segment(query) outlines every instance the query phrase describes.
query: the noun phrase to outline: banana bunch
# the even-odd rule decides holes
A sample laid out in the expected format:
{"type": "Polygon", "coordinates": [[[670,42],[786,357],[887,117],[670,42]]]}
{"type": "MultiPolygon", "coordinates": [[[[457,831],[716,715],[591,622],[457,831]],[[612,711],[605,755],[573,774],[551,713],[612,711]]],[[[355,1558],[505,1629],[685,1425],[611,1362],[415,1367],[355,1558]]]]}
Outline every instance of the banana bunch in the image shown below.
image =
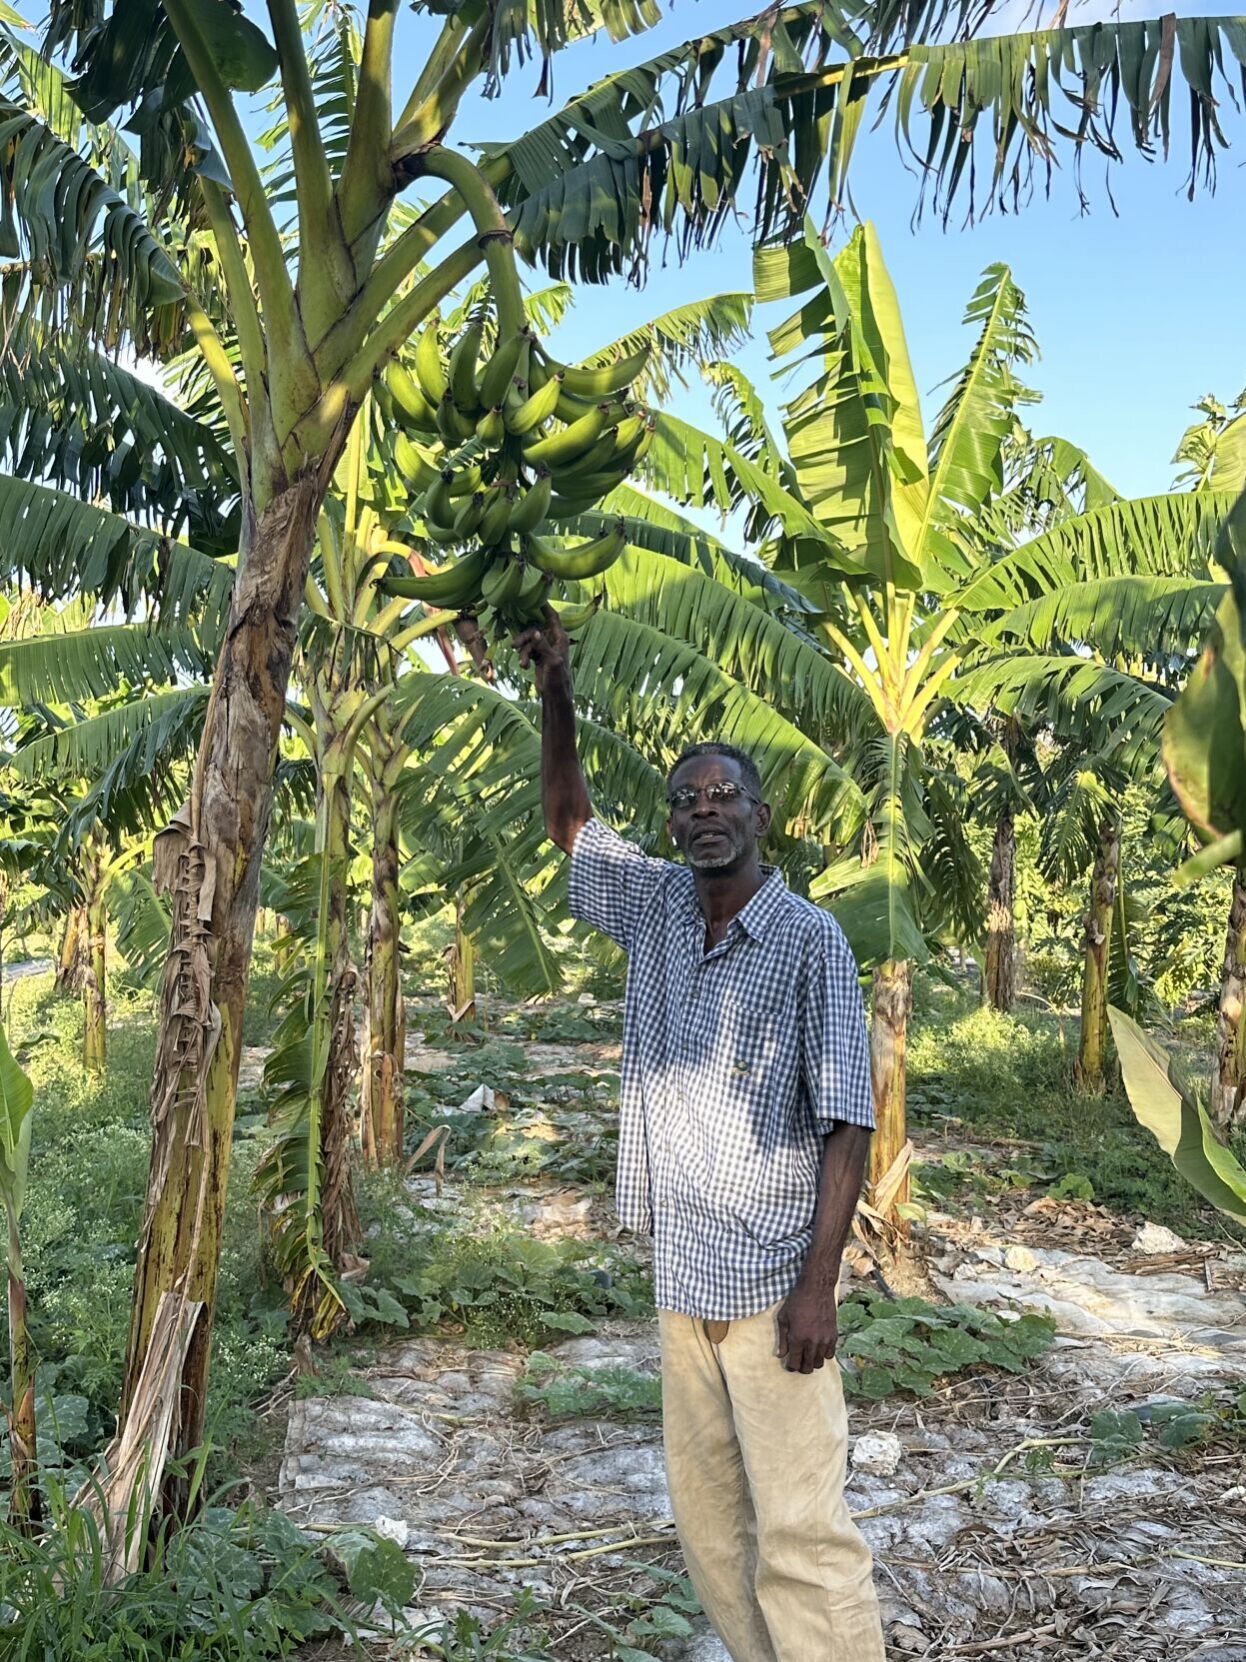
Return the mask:
{"type": "Polygon", "coordinates": [[[414,498],[426,537],[453,556],[444,567],[420,577],[394,574],[381,582],[387,592],[461,610],[491,608],[502,628],[510,631],[542,618],[552,585],[596,577],[618,558],[627,542],[622,522],[575,548],[551,539],[544,527],[587,511],[630,475],[653,441],[653,423],[627,393],[646,364],[649,349],[603,367],[565,366],[551,359],[529,329],[499,340],[482,362],[483,326],[475,321],[464,330],[448,353],[444,353],[436,320],[420,335],[409,370],[395,362],[386,369],[380,398],[382,412],[396,424],[395,461],[414,498]]]}

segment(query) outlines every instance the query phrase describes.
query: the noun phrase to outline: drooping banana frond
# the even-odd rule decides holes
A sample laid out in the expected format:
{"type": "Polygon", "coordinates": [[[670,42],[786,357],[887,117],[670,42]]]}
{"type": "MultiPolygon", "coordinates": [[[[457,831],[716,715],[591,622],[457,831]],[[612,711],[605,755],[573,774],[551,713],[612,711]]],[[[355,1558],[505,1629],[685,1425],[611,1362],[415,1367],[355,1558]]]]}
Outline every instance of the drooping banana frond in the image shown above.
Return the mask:
{"type": "MultiPolygon", "coordinates": [[[[297,1001],[273,1034],[273,1048],[265,1063],[263,1082],[269,1105],[268,1145],[255,1170],[252,1186],[269,1223],[269,1244],[292,1306],[316,1338],[331,1332],[343,1315],[338,1273],[325,1246],[321,1200],[325,1178],[320,1121],[316,1109],[328,1055],[315,1041],[315,1029],[323,1014],[315,1009],[312,988],[308,985],[305,999],[297,1001]]],[[[323,862],[323,855],[312,855],[310,862],[323,862]]]]}
{"type": "Polygon", "coordinates": [[[129,613],[143,600],[151,605],[163,623],[171,625],[199,617],[207,639],[218,639],[227,617],[234,581],[233,569],[203,552],[51,488],[0,475],[0,582],[29,584],[47,599],[92,594],[102,607],[119,603],[129,613]]]}
{"type": "Polygon", "coordinates": [[[1004,611],[1073,584],[1113,577],[1125,572],[1161,576],[1206,576],[1218,529],[1236,498],[1230,493],[1203,491],[1117,501],[1061,521],[988,567],[957,594],[956,605],[962,612],[1004,611]]]}
{"type": "Polygon", "coordinates": [[[899,136],[923,169],[923,193],[946,222],[959,199],[968,218],[993,204],[1013,212],[1032,191],[1037,177],[1049,189],[1063,141],[1073,146],[1074,174],[1083,206],[1088,202],[1081,185],[1081,158],[1087,147],[1114,162],[1123,157],[1118,122],[1128,122],[1129,138],[1143,155],[1169,151],[1174,97],[1187,93],[1190,129],[1189,195],[1200,176],[1214,177],[1216,151],[1225,144],[1218,91],[1234,96],[1234,80],[1246,92],[1246,18],[1177,18],[1170,14],[1157,21],[1061,28],[946,44],[913,44],[900,77],[895,100],[899,136]]]}
{"type": "Polygon", "coordinates": [[[1105,778],[1103,766],[1095,766],[1092,758],[1091,765],[1061,769],[1047,800],[1042,821],[1038,864],[1041,872],[1050,879],[1067,883],[1075,881],[1093,865],[1097,850],[1100,821],[1119,804],[1111,779],[1105,778]]]}
{"type": "Polygon", "coordinates": [[[825,902],[844,930],[859,964],[868,968],[892,959],[926,961],[929,951],[919,916],[921,901],[920,885],[914,882],[922,839],[930,829],[918,776],[921,768],[920,751],[905,734],[876,732],[855,752],[853,773],[869,804],[860,848],[830,863],[811,885],[811,895],[825,902]]]}
{"type": "Polygon", "coordinates": [[[760,699],[774,698],[790,721],[820,744],[837,753],[872,721],[872,710],[862,689],[831,659],[776,618],[700,572],[661,555],[628,551],[608,572],[604,580],[608,600],[619,612],[673,640],[685,642],[760,699]]]}
{"type": "Polygon", "coordinates": [[[186,676],[202,682],[211,674],[214,652],[194,629],[185,626],[163,631],[144,624],[98,626],[61,633],[52,631],[18,640],[0,642],[0,705],[84,703],[117,692],[124,682],[134,686],[168,683],[186,676]]]}
{"type": "Polygon", "coordinates": [[[185,527],[190,540],[211,553],[230,553],[237,548],[236,467],[220,431],[186,411],[152,384],[84,341],[71,346],[28,329],[11,333],[0,366],[0,458],[7,473],[48,486],[60,486],[77,496],[175,534],[185,527]]]}
{"type": "Polygon", "coordinates": [[[925,13],[898,7],[839,7],[808,0],[803,4],[765,11],[597,82],[562,111],[513,143],[492,148],[510,173],[501,186],[523,244],[558,270],[576,270],[588,282],[644,267],[656,229],[675,239],[681,253],[712,240],[752,171],[757,175],[753,226],[762,238],[793,235],[825,169],[834,199],[840,200],[871,81],[895,68],[894,59],[861,57],[864,35],[883,53],[883,40],[905,35],[925,13]],[[716,72],[726,64],[735,89],[716,99],[709,96],[716,72]]]}
{"type": "Polygon", "coordinates": [[[923,804],[930,827],[922,842],[918,871],[923,887],[923,915],[936,925],[949,923],[962,941],[981,939],[984,915],[984,872],[966,831],[974,816],[970,783],[958,774],[954,766],[934,767],[927,756],[923,772],[923,804]]]}
{"type": "Polygon", "coordinates": [[[188,751],[196,741],[209,691],[205,685],[167,690],[127,702],[57,728],[10,752],[3,761],[17,779],[94,778],[105,773],[123,754],[151,774],[171,756],[188,751]]]}
{"type": "Polygon", "coordinates": [[[1152,767],[1164,718],[1172,702],[1173,692],[1125,671],[1074,655],[1013,654],[989,661],[950,678],[945,690],[949,698],[984,710],[993,709],[1034,725],[1048,727],[1056,739],[1097,749],[1131,773],[1152,767]]]}
{"type": "Polygon", "coordinates": [[[1186,662],[1208,629],[1229,585],[1181,577],[1124,576],[1076,584],[1011,610],[980,629],[980,639],[988,645],[1010,641],[1043,652],[1058,644],[1088,646],[1105,659],[1123,655],[1159,665],[1170,659],[1186,662]]]}
{"type": "Polygon", "coordinates": [[[176,266],[152,234],[142,214],[96,168],[25,107],[0,96],[0,256],[21,263],[27,280],[21,293],[11,287],[6,296],[11,324],[16,316],[37,317],[49,328],[68,323],[87,331],[113,349],[127,335],[142,349],[156,350],[180,335],[183,284],[176,266]]]}

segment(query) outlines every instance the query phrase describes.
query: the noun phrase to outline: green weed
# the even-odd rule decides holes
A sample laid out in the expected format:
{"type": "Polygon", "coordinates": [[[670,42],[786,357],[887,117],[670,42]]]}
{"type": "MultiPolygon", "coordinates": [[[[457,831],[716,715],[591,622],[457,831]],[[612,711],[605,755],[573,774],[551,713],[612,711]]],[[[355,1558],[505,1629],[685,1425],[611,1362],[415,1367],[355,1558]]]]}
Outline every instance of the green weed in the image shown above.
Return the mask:
{"type": "MultiPolygon", "coordinates": [[[[108,1067],[100,1078],[86,1074],[80,1062],[82,1016],[80,1002],[53,995],[50,975],[22,980],[5,993],[11,1012],[11,1041],[36,1086],[29,1187],[23,1224],[32,1338],[40,1361],[40,1384],[49,1397],[77,1396],[85,1400],[89,1435],[80,1441],[93,1449],[110,1434],[119,1396],[130,1312],[135,1246],[143,1210],[150,1151],[148,1092],[153,1063],[154,1027],[151,995],[119,985],[111,998],[108,1067]]],[[[210,1435],[222,1447],[251,1431],[250,1408],[287,1369],[284,1318],[252,1309],[265,1280],[261,1238],[249,1189],[255,1146],[244,1137],[235,1146],[226,1212],[208,1416],[210,1435]]],[[[7,1352],[7,1316],[0,1309],[0,1343],[7,1352]]]]}
{"type": "Polygon", "coordinates": [[[1054,1342],[1055,1324],[1047,1317],[1031,1312],[1010,1318],[968,1305],[938,1306],[919,1298],[891,1300],[871,1295],[852,1295],[840,1306],[838,1353],[847,1393],[878,1400],[902,1389],[927,1396],[937,1380],[973,1366],[992,1366],[1019,1373],[1054,1342]]]}
{"type": "Polygon", "coordinates": [[[661,1385],[659,1377],[620,1367],[575,1367],[562,1363],[556,1358],[539,1351],[529,1355],[525,1374],[518,1384],[516,1394],[520,1402],[541,1406],[552,1419],[599,1417],[627,1421],[650,1418],[661,1414],[661,1385]]]}
{"type": "MultiPolygon", "coordinates": [[[[104,1548],[93,1520],[82,1511],[63,1506],[54,1528],[42,1539],[34,1542],[0,1524],[0,1652],[15,1658],[72,1658],[77,1662],[260,1662],[292,1656],[307,1640],[331,1634],[353,1636],[355,1630],[349,1603],[373,1594],[379,1559],[360,1555],[350,1574],[350,1600],[310,1545],[283,1515],[245,1507],[233,1512],[211,1506],[186,1528],[158,1537],[147,1565],[111,1587],[104,1582],[104,1548]]],[[[383,1560],[392,1579],[397,1566],[383,1560]]]]}

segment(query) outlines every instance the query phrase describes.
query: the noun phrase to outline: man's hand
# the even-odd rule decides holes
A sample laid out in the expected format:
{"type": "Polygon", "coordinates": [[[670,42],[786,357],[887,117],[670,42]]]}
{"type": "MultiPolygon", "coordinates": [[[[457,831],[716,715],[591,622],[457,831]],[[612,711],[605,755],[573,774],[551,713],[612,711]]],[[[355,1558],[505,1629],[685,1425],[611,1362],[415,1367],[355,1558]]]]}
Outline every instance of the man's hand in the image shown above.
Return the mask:
{"type": "Polygon", "coordinates": [[[570,668],[570,642],[555,610],[547,605],[545,611],[545,622],[539,627],[529,627],[518,633],[513,640],[522,669],[533,667],[538,695],[544,695],[547,679],[562,672],[569,680],[570,668]]]}
{"type": "Polygon", "coordinates": [[[778,1354],[787,1370],[808,1374],[821,1367],[826,1360],[834,1357],[838,1339],[837,1311],[834,1279],[819,1277],[814,1281],[801,1280],[780,1308],[777,1317],[779,1344],[778,1354]]]}

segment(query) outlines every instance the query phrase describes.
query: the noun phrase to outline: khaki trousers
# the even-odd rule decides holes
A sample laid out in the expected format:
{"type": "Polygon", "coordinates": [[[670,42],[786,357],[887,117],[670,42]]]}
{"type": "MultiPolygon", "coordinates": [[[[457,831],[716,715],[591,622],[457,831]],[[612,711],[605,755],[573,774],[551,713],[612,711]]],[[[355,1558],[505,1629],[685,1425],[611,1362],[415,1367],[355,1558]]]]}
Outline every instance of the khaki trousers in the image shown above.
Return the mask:
{"type": "Polygon", "coordinates": [[[776,1307],[730,1325],[720,1344],[712,1344],[705,1321],[660,1310],[665,1456],[674,1517],[693,1586],[710,1621],[735,1662],[884,1662],[884,1648],[869,1549],[850,1518],[843,1493],[847,1452],[846,1414],[839,1368],[832,1362],[808,1375],[788,1372],[777,1357],[776,1307]]]}

